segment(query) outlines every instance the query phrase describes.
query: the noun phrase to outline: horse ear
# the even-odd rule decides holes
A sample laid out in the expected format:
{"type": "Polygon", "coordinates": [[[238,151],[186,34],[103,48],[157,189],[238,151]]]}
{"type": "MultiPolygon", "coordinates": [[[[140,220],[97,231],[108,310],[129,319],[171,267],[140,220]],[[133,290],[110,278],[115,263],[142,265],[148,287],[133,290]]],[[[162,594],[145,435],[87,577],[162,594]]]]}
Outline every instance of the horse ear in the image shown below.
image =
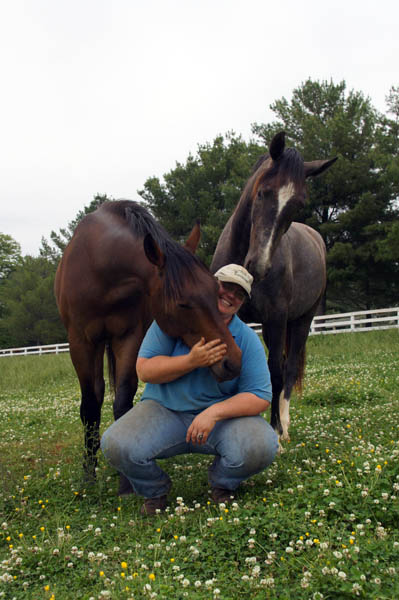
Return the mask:
{"type": "Polygon", "coordinates": [[[305,177],[311,177],[316,176],[322,173],[326,170],[336,161],[338,157],[328,160],[318,160],[310,162],[304,162],[305,173],[305,177]]]}
{"type": "Polygon", "coordinates": [[[145,254],[149,261],[155,265],[160,269],[164,268],[165,262],[165,256],[154,239],[151,234],[147,234],[145,237],[143,242],[145,254]]]}
{"type": "Polygon", "coordinates": [[[200,223],[197,219],[197,221],[192,230],[184,245],[184,247],[188,250],[193,254],[195,254],[198,245],[200,240],[201,234],[200,227],[200,223]]]}
{"type": "Polygon", "coordinates": [[[275,135],[272,140],[270,144],[269,151],[271,157],[274,161],[278,159],[283,154],[285,146],[285,132],[283,131],[275,135]]]}

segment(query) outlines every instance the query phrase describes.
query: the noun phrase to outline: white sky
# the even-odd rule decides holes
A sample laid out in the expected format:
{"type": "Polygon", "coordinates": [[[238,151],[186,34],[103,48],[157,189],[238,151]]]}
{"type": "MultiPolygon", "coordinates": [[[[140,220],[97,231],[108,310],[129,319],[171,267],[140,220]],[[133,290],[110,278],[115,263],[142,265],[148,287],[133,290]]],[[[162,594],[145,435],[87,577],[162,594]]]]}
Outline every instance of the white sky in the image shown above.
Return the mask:
{"type": "Polygon", "coordinates": [[[199,143],[212,142],[216,135],[232,130],[249,140],[251,123],[273,121],[269,105],[283,96],[290,100],[292,91],[307,79],[346,81],[348,90],[362,91],[380,111],[385,111],[385,97],[392,85],[399,86],[399,3],[395,0],[335,0],[329,3],[318,0],[97,0],[0,0],[0,232],[8,234],[21,244],[23,254],[38,254],[41,238],[66,225],[99,192],[111,197],[136,199],[148,176],[162,176],[196,151],[199,143]]]}

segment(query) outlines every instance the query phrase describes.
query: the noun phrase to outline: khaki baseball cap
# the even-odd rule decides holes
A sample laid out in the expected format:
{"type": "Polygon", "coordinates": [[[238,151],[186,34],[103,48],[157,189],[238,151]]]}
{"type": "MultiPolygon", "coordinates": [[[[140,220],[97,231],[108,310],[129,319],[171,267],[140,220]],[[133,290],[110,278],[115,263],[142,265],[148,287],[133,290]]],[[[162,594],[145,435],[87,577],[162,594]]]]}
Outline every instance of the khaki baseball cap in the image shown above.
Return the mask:
{"type": "Polygon", "coordinates": [[[253,277],[243,266],[235,264],[229,264],[222,267],[214,274],[217,279],[223,282],[229,282],[237,284],[245,290],[249,297],[251,296],[251,286],[253,281],[253,277]]]}

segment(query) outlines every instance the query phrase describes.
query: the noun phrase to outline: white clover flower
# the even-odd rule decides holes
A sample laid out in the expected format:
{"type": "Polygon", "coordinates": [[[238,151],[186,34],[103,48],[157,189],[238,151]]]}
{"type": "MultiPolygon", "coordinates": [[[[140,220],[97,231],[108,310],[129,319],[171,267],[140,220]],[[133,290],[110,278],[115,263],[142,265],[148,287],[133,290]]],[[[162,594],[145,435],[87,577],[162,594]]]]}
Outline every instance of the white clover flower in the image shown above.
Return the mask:
{"type": "Polygon", "coordinates": [[[345,580],[347,576],[345,572],[341,571],[338,572],[338,577],[341,579],[345,580]]]}
{"type": "Polygon", "coordinates": [[[197,580],[194,583],[194,587],[198,588],[201,587],[202,584],[201,581],[197,580]]]}
{"type": "Polygon", "coordinates": [[[220,589],[216,588],[215,588],[213,592],[214,597],[215,596],[219,596],[221,592],[220,593],[220,589]]]}
{"type": "Polygon", "coordinates": [[[291,553],[293,552],[293,548],[291,547],[286,547],[285,552],[287,553],[291,553]]]}
{"type": "Polygon", "coordinates": [[[190,580],[186,578],[184,578],[182,582],[183,587],[188,587],[190,584],[190,580]]]}

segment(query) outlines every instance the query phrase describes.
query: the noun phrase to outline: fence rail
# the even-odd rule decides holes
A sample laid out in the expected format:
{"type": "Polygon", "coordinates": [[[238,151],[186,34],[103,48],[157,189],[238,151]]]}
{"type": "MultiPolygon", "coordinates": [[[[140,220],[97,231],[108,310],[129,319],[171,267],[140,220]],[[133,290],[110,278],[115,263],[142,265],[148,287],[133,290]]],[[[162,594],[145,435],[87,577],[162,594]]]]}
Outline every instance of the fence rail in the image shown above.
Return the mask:
{"type": "Polygon", "coordinates": [[[0,357],[9,356],[25,356],[32,355],[53,354],[57,354],[65,352],[69,352],[69,343],[62,343],[60,344],[55,344],[40,346],[35,346],[16,348],[4,349],[0,349],[0,357]]]}
{"type": "MultiPolygon", "coordinates": [[[[330,334],[334,334],[346,332],[354,332],[399,328],[399,306],[393,308],[368,310],[347,313],[331,314],[314,317],[310,329],[309,335],[330,334]]],[[[257,333],[261,333],[262,328],[260,323],[248,323],[257,333]]]]}
{"type": "MultiPolygon", "coordinates": [[[[399,307],[379,309],[336,314],[317,316],[313,319],[309,335],[332,334],[347,332],[356,332],[399,328],[399,307]]],[[[41,346],[35,346],[18,348],[0,349],[0,357],[38,355],[53,353],[57,354],[69,351],[69,344],[66,343],[41,346]]],[[[261,324],[257,323],[251,323],[249,324],[257,333],[261,333],[261,324]]]]}

